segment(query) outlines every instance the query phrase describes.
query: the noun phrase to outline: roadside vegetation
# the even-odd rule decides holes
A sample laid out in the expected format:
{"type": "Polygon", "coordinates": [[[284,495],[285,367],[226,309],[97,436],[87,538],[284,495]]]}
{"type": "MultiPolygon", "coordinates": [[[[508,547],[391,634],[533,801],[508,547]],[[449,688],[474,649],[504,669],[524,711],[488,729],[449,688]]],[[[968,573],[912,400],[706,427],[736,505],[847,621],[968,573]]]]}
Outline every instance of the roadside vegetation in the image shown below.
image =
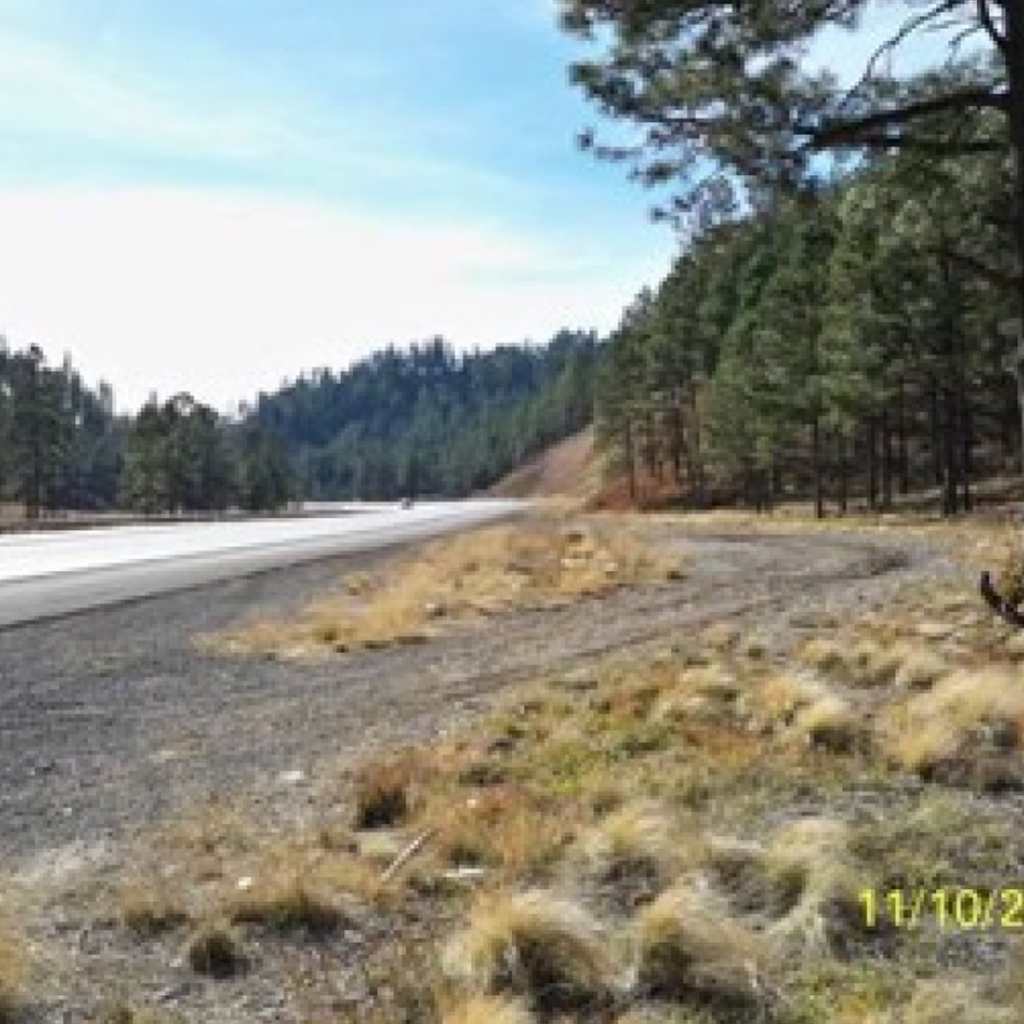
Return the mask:
{"type": "Polygon", "coordinates": [[[23,997],[27,996],[27,962],[23,938],[17,935],[7,916],[8,912],[0,896],[0,1024],[5,1024],[12,1019],[23,997]]]}
{"type": "MultiPolygon", "coordinates": [[[[897,927],[882,910],[869,922],[862,894],[869,889],[884,909],[887,892],[967,888],[983,894],[1020,885],[1024,848],[1016,811],[1024,784],[1024,651],[1019,635],[991,617],[970,588],[914,586],[847,619],[806,618],[772,643],[745,622],[709,621],[704,629],[537,677],[511,690],[485,718],[427,745],[384,751],[340,773],[325,771],[286,827],[269,827],[242,806],[214,805],[141,839],[127,874],[110,887],[100,914],[112,916],[125,942],[214,987],[280,986],[295,1019],[404,1024],[545,1024],[747,1024],[946,1024],[956,1019],[1012,1024],[1024,1014],[1019,929],[939,922],[933,913],[897,927]]],[[[505,528],[468,537],[462,547],[503,590],[510,536],[505,528]]],[[[561,523],[541,534],[561,559],[581,531],[561,523]]],[[[576,599],[590,587],[547,587],[530,598],[576,599]]],[[[976,525],[978,543],[1000,535],[976,525]]],[[[140,993],[133,1013],[152,1009],[140,993]]],[[[541,535],[529,524],[530,552],[541,535]]]]}
{"type": "Polygon", "coordinates": [[[643,526],[595,517],[562,518],[540,515],[508,525],[496,526],[427,544],[414,558],[400,557],[378,574],[349,576],[338,593],[321,598],[302,611],[294,622],[254,622],[203,641],[205,645],[227,653],[293,657],[327,656],[355,649],[424,642],[443,629],[458,628],[510,610],[546,610],[580,598],[597,596],[625,586],[683,577],[682,560],[658,552],[646,541],[643,526]]]}

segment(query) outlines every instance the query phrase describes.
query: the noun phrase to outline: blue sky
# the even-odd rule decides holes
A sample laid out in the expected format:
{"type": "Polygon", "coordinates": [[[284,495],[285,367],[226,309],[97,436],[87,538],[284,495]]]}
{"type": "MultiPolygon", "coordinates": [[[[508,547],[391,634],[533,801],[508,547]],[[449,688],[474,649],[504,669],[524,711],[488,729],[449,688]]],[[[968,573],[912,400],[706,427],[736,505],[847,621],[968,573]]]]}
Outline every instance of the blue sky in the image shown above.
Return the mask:
{"type": "MultiPolygon", "coordinates": [[[[403,343],[440,332],[462,347],[547,338],[563,325],[609,330],[632,295],[666,271],[676,240],[645,217],[651,196],[625,182],[622,169],[600,164],[575,150],[575,133],[594,116],[567,83],[566,68],[577,49],[556,29],[551,0],[7,0],[0,2],[0,329],[15,345],[38,340],[56,359],[66,349],[90,379],[102,375],[113,383],[122,407],[135,407],[150,391],[188,390],[221,408],[317,365],[341,366],[387,342],[403,343]]],[[[852,74],[872,40],[891,26],[893,4],[879,10],[859,44],[825,39],[815,57],[842,75],[852,74]]]]}

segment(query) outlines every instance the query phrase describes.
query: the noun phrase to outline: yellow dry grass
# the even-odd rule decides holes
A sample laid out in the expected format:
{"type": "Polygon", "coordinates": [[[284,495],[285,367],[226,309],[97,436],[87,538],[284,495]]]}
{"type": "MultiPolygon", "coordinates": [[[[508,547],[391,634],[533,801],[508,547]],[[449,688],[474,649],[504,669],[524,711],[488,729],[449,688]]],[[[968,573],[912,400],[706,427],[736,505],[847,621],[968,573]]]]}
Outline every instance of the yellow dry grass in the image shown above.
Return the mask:
{"type": "Polygon", "coordinates": [[[591,828],[581,841],[579,850],[584,872],[605,881],[627,880],[642,875],[658,883],[664,883],[684,859],[687,849],[666,809],[651,801],[638,800],[625,805],[591,828]]]}
{"type": "Polygon", "coordinates": [[[765,722],[791,724],[799,713],[828,697],[830,692],[825,684],[816,678],[788,672],[778,672],[767,677],[753,691],[751,697],[751,707],[757,717],[765,722]]]}
{"type": "Polygon", "coordinates": [[[354,649],[426,641],[448,623],[494,615],[509,610],[554,607],[567,602],[603,594],[623,586],[677,578],[681,573],[679,559],[660,555],[644,542],[642,525],[609,524],[596,517],[561,519],[537,517],[513,524],[496,526],[427,544],[414,555],[400,558],[373,582],[360,578],[338,595],[314,601],[291,622],[260,621],[199,640],[202,645],[233,654],[259,654],[298,658],[354,649]]]}
{"type": "Polygon", "coordinates": [[[568,813],[554,801],[542,799],[515,785],[501,785],[467,795],[465,791],[443,794],[427,807],[421,817],[417,831],[424,832],[430,830],[436,833],[430,844],[432,855],[443,867],[485,867],[494,878],[521,881],[540,876],[555,862],[574,832],[574,814],[568,813]]]}
{"type": "Polygon", "coordinates": [[[529,1011],[519,1002],[488,996],[476,996],[445,1012],[442,1018],[441,1024],[531,1024],[533,1018],[529,1011]]]}
{"type": "Polygon", "coordinates": [[[962,1024],[966,1021],[976,1024],[1018,1024],[1019,1020],[1016,1011],[991,1005],[977,983],[962,979],[951,978],[935,981],[919,982],[910,1003],[900,1017],[901,1024],[962,1024]]]}
{"type": "Polygon", "coordinates": [[[827,817],[814,817],[797,820],[777,832],[765,854],[767,874],[790,908],[769,930],[772,935],[809,952],[823,953],[859,925],[857,891],[864,886],[864,875],[851,860],[850,850],[851,834],[845,823],[827,817]]]}
{"type": "Polygon", "coordinates": [[[266,850],[260,860],[246,866],[247,874],[233,883],[233,889],[224,894],[218,914],[236,924],[258,924],[281,931],[304,929],[314,932],[328,931],[345,923],[355,908],[380,897],[382,893],[380,874],[368,860],[346,852],[326,851],[312,845],[286,844],[266,850]]]}
{"type": "Polygon", "coordinates": [[[856,712],[848,701],[834,694],[828,694],[799,710],[796,715],[794,725],[810,744],[839,753],[850,751],[859,746],[867,739],[868,732],[861,715],[856,712]]]}
{"type": "Polygon", "coordinates": [[[119,919],[128,928],[141,935],[155,935],[175,928],[188,920],[188,914],[180,898],[169,891],[167,880],[137,878],[121,887],[116,900],[119,919]]]}
{"type": "Polygon", "coordinates": [[[971,756],[972,750],[993,745],[1004,750],[1013,750],[1019,745],[1024,725],[1024,680],[1019,669],[1002,666],[990,666],[977,669],[962,669],[944,678],[929,691],[914,696],[906,703],[891,710],[885,726],[889,736],[889,749],[902,766],[926,773],[944,761],[971,756]]]}
{"type": "Polygon", "coordinates": [[[641,913],[638,928],[638,984],[643,990],[661,998],[690,999],[731,1004],[760,1004],[764,998],[764,975],[769,960],[767,947],[756,933],[730,918],[724,906],[705,890],[683,884],[667,891],[641,913]]]}
{"type": "Polygon", "coordinates": [[[12,1016],[24,991],[24,987],[27,981],[27,962],[24,952],[24,944],[16,938],[13,931],[0,918],[0,1022],[5,1022],[12,1016]]]}
{"type": "Polygon", "coordinates": [[[472,908],[466,930],[449,943],[444,953],[444,966],[449,978],[465,989],[482,994],[515,994],[528,1000],[538,1010],[563,1009],[591,1005],[604,999],[613,987],[614,971],[600,927],[583,909],[558,894],[538,889],[525,892],[486,894],[472,908]]]}

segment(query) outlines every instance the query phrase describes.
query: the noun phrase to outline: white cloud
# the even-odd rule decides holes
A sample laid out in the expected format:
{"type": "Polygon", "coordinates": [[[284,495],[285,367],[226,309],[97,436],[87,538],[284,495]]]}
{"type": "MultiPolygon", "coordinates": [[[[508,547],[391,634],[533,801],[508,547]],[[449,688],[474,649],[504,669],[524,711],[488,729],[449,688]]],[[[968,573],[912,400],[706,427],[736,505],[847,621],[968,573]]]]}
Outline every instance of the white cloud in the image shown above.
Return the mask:
{"type": "Polygon", "coordinates": [[[600,249],[601,256],[583,255],[576,246],[524,237],[495,225],[412,222],[257,196],[169,189],[0,188],[0,329],[14,346],[38,341],[55,360],[67,349],[89,379],[102,375],[114,384],[120,407],[135,407],[151,391],[187,390],[221,408],[315,366],[341,366],[389,341],[403,343],[441,333],[458,345],[488,346],[530,338],[543,341],[561,326],[610,328],[637,288],[663,275],[672,242],[651,232],[642,256],[600,249]]]}

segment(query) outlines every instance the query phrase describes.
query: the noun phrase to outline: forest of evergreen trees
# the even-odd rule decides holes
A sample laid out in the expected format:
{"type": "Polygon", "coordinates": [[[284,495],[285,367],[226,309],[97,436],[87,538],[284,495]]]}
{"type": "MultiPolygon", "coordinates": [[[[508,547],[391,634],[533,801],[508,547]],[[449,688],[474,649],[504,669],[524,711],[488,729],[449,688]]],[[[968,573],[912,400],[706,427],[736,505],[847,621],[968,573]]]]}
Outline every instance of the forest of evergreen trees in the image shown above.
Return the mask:
{"type": "Polygon", "coordinates": [[[813,497],[820,510],[828,500],[843,511],[853,496],[863,497],[871,508],[890,508],[895,494],[941,485],[946,512],[971,506],[971,481],[983,475],[1018,472],[1020,464],[1020,417],[1010,360],[1017,345],[1013,295],[1000,281],[1012,276],[1012,240],[1001,212],[1011,200],[1008,165],[997,157],[971,166],[969,181],[955,164],[937,181],[910,158],[877,161],[841,182],[784,199],[739,221],[712,228],[680,258],[660,286],[639,296],[613,336],[598,384],[599,437],[630,480],[632,493],[674,481],[694,504],[738,499],[761,507],[793,495],[813,497]],[[989,273],[977,274],[973,260],[985,260],[989,273]]]}
{"type": "Polygon", "coordinates": [[[563,332],[545,346],[505,346],[493,352],[458,355],[440,339],[402,351],[392,347],[339,373],[323,370],[263,396],[237,418],[224,417],[186,394],[150,401],[133,417],[116,415],[110,387],[88,388],[66,358],[60,367],[51,367],[37,346],[13,352],[0,337],[0,504],[22,506],[30,519],[57,510],[103,511],[123,508],[148,514],[222,510],[237,507],[253,511],[274,510],[295,499],[392,499],[405,495],[462,496],[490,484],[534,452],[591,422],[598,344],[594,334],[563,332]]]}
{"type": "Polygon", "coordinates": [[[161,404],[153,397],[135,417],[115,416],[112,388],[105,384],[90,390],[66,357],[60,367],[51,367],[38,345],[13,352],[0,337],[0,504],[20,505],[29,519],[60,510],[96,512],[122,509],[146,512],[220,511],[236,505],[253,511],[280,508],[294,496],[293,472],[281,445],[255,424],[227,420],[184,393],[161,404]]]}
{"type": "Polygon", "coordinates": [[[853,499],[882,510],[908,491],[938,487],[945,512],[970,508],[979,477],[1021,471],[1020,334],[1024,292],[1024,12],[1020,5],[956,0],[926,8],[908,5],[906,23],[877,52],[857,84],[842,86],[830,73],[806,74],[793,57],[819,30],[855,26],[868,5],[858,0],[842,5],[667,3],[627,9],[598,0],[563,0],[566,28],[605,48],[598,58],[575,64],[573,76],[596,106],[640,129],[636,146],[601,145],[586,131],[581,142],[604,158],[629,162],[637,179],[673,192],[658,213],[685,228],[691,240],[659,287],[641,294],[624,315],[601,368],[597,390],[599,440],[639,500],[674,493],[692,504],[739,500],[761,508],[797,495],[845,512],[853,499]],[[894,78],[886,57],[907,38],[959,26],[944,62],[912,79],[894,78]]]}
{"type": "Polygon", "coordinates": [[[342,373],[319,372],[270,395],[262,395],[252,415],[254,422],[283,440],[296,465],[302,493],[312,499],[377,498],[387,500],[406,495],[462,496],[487,486],[543,448],[592,422],[593,392],[599,345],[593,333],[562,331],[545,346],[502,346],[493,351],[458,354],[440,338],[404,351],[389,347],[342,373]]]}

